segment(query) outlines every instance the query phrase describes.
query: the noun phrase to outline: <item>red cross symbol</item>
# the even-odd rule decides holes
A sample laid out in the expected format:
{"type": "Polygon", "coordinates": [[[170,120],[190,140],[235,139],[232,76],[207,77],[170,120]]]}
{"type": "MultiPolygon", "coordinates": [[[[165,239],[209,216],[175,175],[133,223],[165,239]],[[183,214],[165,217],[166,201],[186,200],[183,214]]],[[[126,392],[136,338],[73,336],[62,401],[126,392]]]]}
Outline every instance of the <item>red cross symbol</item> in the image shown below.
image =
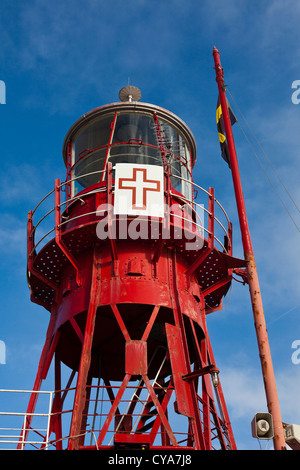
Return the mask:
{"type": "Polygon", "coordinates": [[[147,179],[147,170],[139,168],[133,168],[133,178],[119,178],[119,189],[127,189],[132,191],[132,209],[145,210],[147,205],[147,191],[160,192],[160,181],[147,179]]]}

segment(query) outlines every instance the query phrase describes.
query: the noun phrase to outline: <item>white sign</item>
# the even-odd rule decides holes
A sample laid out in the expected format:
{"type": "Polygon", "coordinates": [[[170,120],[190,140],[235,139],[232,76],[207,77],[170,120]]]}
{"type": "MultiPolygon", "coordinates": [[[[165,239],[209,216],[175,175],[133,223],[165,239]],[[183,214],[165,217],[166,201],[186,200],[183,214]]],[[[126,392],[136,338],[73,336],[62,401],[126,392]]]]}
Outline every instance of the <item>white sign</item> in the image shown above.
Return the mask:
{"type": "Polygon", "coordinates": [[[154,165],[131,164],[127,163],[115,164],[115,189],[114,214],[141,215],[159,217],[164,217],[164,176],[163,167],[154,165]]]}

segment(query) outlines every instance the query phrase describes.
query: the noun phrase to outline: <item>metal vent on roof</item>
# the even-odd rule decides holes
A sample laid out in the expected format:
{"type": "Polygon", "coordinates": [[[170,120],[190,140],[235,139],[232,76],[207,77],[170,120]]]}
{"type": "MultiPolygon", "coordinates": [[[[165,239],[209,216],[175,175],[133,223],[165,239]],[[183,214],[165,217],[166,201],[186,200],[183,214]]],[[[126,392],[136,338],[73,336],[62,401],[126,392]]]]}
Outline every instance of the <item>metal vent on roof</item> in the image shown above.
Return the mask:
{"type": "Polygon", "coordinates": [[[138,87],[133,86],[129,85],[124,87],[120,90],[119,95],[120,100],[124,102],[127,101],[131,102],[132,101],[140,101],[141,97],[141,92],[138,87]]]}

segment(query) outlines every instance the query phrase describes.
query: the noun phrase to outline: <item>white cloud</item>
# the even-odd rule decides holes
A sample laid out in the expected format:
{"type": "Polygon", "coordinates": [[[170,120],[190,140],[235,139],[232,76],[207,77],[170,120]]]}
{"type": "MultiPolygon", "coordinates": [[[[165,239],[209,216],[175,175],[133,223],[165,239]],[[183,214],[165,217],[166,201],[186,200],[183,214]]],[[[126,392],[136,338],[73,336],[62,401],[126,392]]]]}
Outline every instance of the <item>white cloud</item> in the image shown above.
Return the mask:
{"type": "Polygon", "coordinates": [[[264,31],[263,38],[264,45],[273,46],[275,41],[279,43],[281,41],[284,43],[288,37],[290,37],[291,30],[294,25],[298,25],[300,14],[300,6],[298,0],[274,0],[269,2],[265,10],[264,22],[262,26],[264,31]]]}
{"type": "MultiPolygon", "coordinates": [[[[259,449],[259,444],[252,436],[251,431],[251,422],[256,412],[268,412],[266,397],[260,370],[256,370],[246,366],[237,368],[233,366],[226,366],[222,368],[220,378],[229,415],[238,449],[259,449]]],[[[299,399],[300,375],[300,365],[294,365],[291,363],[287,368],[276,373],[276,384],[282,421],[289,424],[300,424],[300,409],[298,405],[299,399]]],[[[273,449],[273,442],[267,444],[269,449],[273,449]]],[[[266,443],[264,441],[260,445],[263,449],[266,443]]]]}
{"type": "Polygon", "coordinates": [[[41,176],[37,167],[23,162],[22,164],[16,165],[11,164],[2,174],[0,178],[0,200],[2,204],[11,206],[24,203],[26,201],[34,201],[42,186],[41,180],[41,176]]]}
{"type": "Polygon", "coordinates": [[[13,215],[9,214],[1,214],[0,240],[0,252],[2,253],[2,257],[5,255],[12,255],[17,253],[18,255],[26,253],[26,222],[19,219],[13,215]]]}
{"type": "Polygon", "coordinates": [[[261,377],[257,371],[250,367],[236,368],[229,366],[224,366],[220,375],[221,382],[227,406],[230,410],[230,417],[233,419],[239,419],[254,416],[255,412],[260,411],[264,411],[266,407],[265,400],[264,391],[261,377]]]}
{"type": "MultiPolygon", "coordinates": [[[[300,388],[300,365],[294,365],[292,364],[284,370],[278,373],[277,382],[277,386],[281,409],[282,418],[283,422],[286,422],[290,424],[300,424],[299,390],[300,388]]],[[[291,352],[292,355],[292,349],[291,352]]]]}

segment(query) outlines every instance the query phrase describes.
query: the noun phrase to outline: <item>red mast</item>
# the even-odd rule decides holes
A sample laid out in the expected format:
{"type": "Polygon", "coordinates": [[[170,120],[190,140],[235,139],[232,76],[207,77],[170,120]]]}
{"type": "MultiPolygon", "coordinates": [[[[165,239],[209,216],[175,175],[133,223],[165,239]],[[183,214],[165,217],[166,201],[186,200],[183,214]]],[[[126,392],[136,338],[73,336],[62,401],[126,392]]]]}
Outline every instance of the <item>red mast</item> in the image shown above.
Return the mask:
{"type": "Polygon", "coordinates": [[[275,450],[286,450],[283,426],[281,416],[272,361],[267,332],[261,295],[254,254],[252,246],[241,182],[236,151],[232,131],[230,117],[227,105],[223,69],[221,65],[219,51],[214,47],[213,52],[218,88],[227,142],[235,194],[240,226],[248,279],[249,288],[252,306],[256,333],[263,376],[268,409],[272,416],[274,428],[274,437],[273,441],[275,450]]]}

